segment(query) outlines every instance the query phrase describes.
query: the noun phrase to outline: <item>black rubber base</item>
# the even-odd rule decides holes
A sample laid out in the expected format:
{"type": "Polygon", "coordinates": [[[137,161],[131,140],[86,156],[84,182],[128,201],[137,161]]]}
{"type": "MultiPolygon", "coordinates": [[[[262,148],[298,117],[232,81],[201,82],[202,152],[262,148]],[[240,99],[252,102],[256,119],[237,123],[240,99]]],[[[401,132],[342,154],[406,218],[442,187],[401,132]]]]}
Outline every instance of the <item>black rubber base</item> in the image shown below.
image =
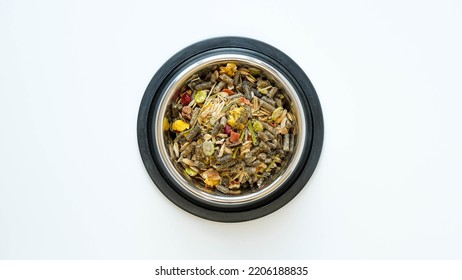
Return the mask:
{"type": "Polygon", "coordinates": [[[323,120],[321,106],[314,88],[303,70],[291,59],[279,50],[265,43],[248,38],[236,37],[220,37],[199,42],[180,51],[167,61],[156,73],[149,84],[142,99],[139,111],[137,128],[140,153],[148,173],[156,185],[164,195],[179,207],[197,216],[214,221],[227,222],[239,222],[255,219],[271,213],[285,205],[301,191],[308,181],[314,171],[320,156],[323,140],[323,120]],[[306,111],[306,140],[303,144],[303,154],[298,164],[288,179],[277,190],[258,202],[242,206],[221,206],[205,201],[201,201],[185,192],[169,175],[160,159],[159,153],[153,144],[157,141],[152,130],[153,118],[159,108],[157,107],[159,97],[163,94],[165,86],[176,73],[209,52],[218,53],[238,53],[256,57],[271,65],[283,74],[289,81],[295,89],[306,111]]]}

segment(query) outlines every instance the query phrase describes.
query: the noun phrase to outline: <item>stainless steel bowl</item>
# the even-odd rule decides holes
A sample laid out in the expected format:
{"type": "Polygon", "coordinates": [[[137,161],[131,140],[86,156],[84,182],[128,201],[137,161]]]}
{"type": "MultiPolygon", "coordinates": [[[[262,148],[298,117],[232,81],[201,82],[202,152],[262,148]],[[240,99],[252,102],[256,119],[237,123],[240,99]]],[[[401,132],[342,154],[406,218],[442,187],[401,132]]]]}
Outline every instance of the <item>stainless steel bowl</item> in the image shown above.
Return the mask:
{"type": "Polygon", "coordinates": [[[302,151],[300,143],[305,143],[306,131],[301,128],[306,126],[305,111],[299,98],[294,88],[283,74],[269,64],[257,58],[242,54],[222,54],[210,53],[199,59],[186,67],[174,75],[166,86],[158,105],[159,109],[155,118],[157,120],[154,128],[154,132],[159,140],[156,144],[163,162],[166,166],[169,174],[183,189],[196,198],[220,205],[242,205],[254,202],[263,198],[273,192],[284,183],[284,182],[292,173],[300,159],[302,151]],[[169,106],[174,95],[185,83],[192,75],[210,66],[225,63],[228,62],[235,62],[257,68],[261,70],[276,83],[279,88],[283,89],[290,101],[291,109],[294,114],[296,119],[297,130],[294,152],[289,158],[282,172],[274,177],[271,183],[257,191],[247,193],[240,195],[226,195],[216,191],[209,192],[205,191],[192,180],[190,180],[185,176],[172,164],[165,141],[163,126],[163,120],[169,106]]]}
{"type": "Polygon", "coordinates": [[[280,51],[266,44],[251,39],[235,37],[225,37],[204,41],[191,46],[180,52],[165,64],[156,74],[147,89],[141,105],[138,123],[138,136],[141,154],[146,167],[153,180],[162,192],[177,205],[194,214],[208,219],[220,221],[241,221],[256,218],[267,214],[282,206],[295,196],[304,186],[313,172],[319,158],[322,145],[323,134],[322,115],[317,95],[307,77],[295,63],[280,51]],[[170,158],[163,129],[163,120],[174,95],[192,75],[207,67],[227,62],[235,62],[260,69],[282,89],[289,100],[292,112],[296,119],[296,130],[294,150],[289,156],[285,165],[279,173],[275,174],[270,183],[259,190],[249,191],[239,195],[227,195],[214,191],[206,190],[184,175],[175,167],[170,158]]]}

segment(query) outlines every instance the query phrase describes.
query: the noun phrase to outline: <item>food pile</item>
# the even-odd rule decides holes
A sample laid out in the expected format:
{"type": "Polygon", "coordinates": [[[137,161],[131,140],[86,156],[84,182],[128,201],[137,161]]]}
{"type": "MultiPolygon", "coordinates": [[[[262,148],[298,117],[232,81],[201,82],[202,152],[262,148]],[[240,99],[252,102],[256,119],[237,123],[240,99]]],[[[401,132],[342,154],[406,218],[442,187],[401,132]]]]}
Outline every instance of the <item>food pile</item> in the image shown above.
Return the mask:
{"type": "Polygon", "coordinates": [[[181,173],[191,178],[199,185],[212,190],[215,189],[225,194],[236,195],[247,189],[252,190],[263,188],[272,182],[275,176],[285,164],[294,149],[295,119],[287,96],[259,69],[230,62],[212,66],[192,76],[180,89],[173,98],[165,116],[163,128],[165,132],[170,156],[181,173]]]}

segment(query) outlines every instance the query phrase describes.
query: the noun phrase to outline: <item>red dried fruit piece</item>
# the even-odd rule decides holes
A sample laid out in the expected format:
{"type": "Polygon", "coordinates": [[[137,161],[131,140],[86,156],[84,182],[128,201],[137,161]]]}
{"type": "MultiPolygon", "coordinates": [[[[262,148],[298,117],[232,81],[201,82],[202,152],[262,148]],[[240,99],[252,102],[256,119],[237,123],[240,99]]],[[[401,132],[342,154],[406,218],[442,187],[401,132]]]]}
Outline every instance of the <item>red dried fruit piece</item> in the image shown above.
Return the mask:
{"type": "Polygon", "coordinates": [[[226,124],[224,130],[225,134],[229,134],[228,135],[230,134],[232,130],[230,125],[226,124]]]}
{"type": "Polygon", "coordinates": [[[172,98],[173,100],[177,100],[177,99],[180,95],[180,90],[179,90],[175,91],[175,92],[172,98]]]}
{"type": "Polygon", "coordinates": [[[183,106],[187,106],[191,101],[191,95],[186,93],[184,94],[183,94],[181,98],[181,102],[183,106]]]}

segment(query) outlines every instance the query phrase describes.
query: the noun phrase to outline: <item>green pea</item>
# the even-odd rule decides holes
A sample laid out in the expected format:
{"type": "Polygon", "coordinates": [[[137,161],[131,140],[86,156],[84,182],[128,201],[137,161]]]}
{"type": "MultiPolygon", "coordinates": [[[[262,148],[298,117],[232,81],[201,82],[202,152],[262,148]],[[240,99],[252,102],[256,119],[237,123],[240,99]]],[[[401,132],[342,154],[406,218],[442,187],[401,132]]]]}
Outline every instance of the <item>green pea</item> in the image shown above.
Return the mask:
{"type": "Polygon", "coordinates": [[[189,176],[193,177],[197,175],[197,172],[192,169],[188,167],[184,169],[186,170],[185,171],[189,176]]]}
{"type": "Polygon", "coordinates": [[[253,130],[256,132],[262,131],[263,130],[263,126],[259,121],[255,121],[253,124],[253,130]]]}
{"type": "Polygon", "coordinates": [[[198,91],[197,91],[194,98],[195,102],[199,104],[205,102],[207,96],[207,92],[204,90],[200,90],[198,91]]]}
{"type": "Polygon", "coordinates": [[[212,156],[214,152],[215,146],[214,148],[214,144],[210,140],[206,140],[202,145],[203,150],[204,154],[208,156],[212,156]]]}

